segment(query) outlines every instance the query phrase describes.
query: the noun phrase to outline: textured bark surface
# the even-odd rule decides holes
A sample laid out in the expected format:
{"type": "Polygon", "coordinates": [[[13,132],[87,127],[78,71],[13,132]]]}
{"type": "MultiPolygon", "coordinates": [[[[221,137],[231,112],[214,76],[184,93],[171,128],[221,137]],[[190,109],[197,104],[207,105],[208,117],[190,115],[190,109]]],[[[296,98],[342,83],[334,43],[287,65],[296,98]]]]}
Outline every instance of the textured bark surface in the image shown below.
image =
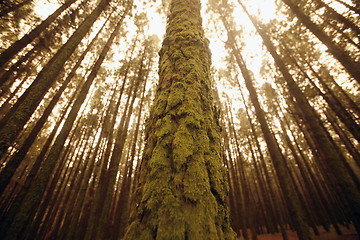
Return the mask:
{"type": "Polygon", "coordinates": [[[209,72],[210,68],[210,54],[207,41],[204,37],[201,23],[200,10],[200,0],[173,0],[170,6],[167,29],[160,55],[160,80],[155,100],[147,126],[147,142],[145,147],[143,160],[140,169],[140,178],[135,197],[138,203],[132,214],[132,220],[124,239],[235,239],[235,235],[230,227],[225,200],[227,193],[227,180],[226,171],[221,162],[221,152],[219,128],[215,118],[211,93],[209,72]]]}

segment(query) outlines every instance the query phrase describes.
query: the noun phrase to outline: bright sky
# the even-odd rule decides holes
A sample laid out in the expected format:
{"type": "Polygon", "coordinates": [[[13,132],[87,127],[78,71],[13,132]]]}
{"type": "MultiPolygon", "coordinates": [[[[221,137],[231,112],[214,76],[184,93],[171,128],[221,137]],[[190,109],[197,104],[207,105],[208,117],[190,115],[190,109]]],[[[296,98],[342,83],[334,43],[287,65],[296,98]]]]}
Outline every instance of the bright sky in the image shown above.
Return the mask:
{"type": "MultiPolygon", "coordinates": [[[[261,55],[262,41],[260,37],[256,34],[254,34],[254,29],[251,22],[243,12],[241,8],[237,7],[234,11],[234,20],[241,25],[244,31],[243,33],[243,37],[246,44],[244,48],[243,54],[247,62],[249,69],[253,71],[258,81],[262,82],[259,72],[263,56],[261,55]]],[[[227,54],[227,52],[224,47],[223,41],[226,41],[227,35],[216,31],[223,30],[222,26],[214,26],[214,19],[208,14],[206,14],[207,4],[207,0],[202,0],[202,12],[203,22],[207,38],[210,40],[210,49],[212,53],[212,64],[216,69],[225,68],[226,66],[224,59],[227,54]]],[[[149,25],[147,31],[150,35],[154,34],[159,36],[161,40],[165,32],[166,20],[164,13],[159,13],[156,8],[162,5],[162,1],[158,0],[144,6],[138,3],[137,12],[146,12],[149,20],[149,25]]],[[[267,22],[275,17],[275,5],[274,0],[252,0],[250,4],[245,4],[250,7],[248,10],[253,14],[261,16],[263,22],[267,22]]],[[[58,8],[58,4],[56,0],[39,0],[35,1],[36,7],[34,11],[44,19],[58,8]]],[[[225,83],[220,83],[219,88],[220,92],[226,91],[227,95],[237,97],[239,96],[238,90],[233,88],[225,83]]],[[[128,23],[128,27],[130,27],[128,35],[129,38],[135,34],[136,30],[136,26],[131,27],[132,23],[128,23]]],[[[238,108],[242,106],[238,100],[234,107],[238,108]]],[[[236,7],[238,5],[236,0],[229,0],[229,2],[233,2],[236,7]]],[[[122,58],[118,56],[114,59],[122,58]]]]}
{"type": "MultiPolygon", "coordinates": [[[[261,48],[261,39],[257,36],[252,36],[249,34],[252,30],[252,25],[248,18],[243,14],[241,9],[239,8],[235,10],[236,13],[235,20],[240,23],[248,33],[245,31],[246,39],[246,48],[253,56],[257,51],[257,49],[261,48]]],[[[157,12],[155,7],[151,8],[147,6],[144,8],[140,7],[141,11],[145,11],[149,19],[149,27],[148,31],[150,35],[155,33],[161,39],[165,31],[165,18],[157,12]]],[[[218,34],[210,33],[206,36],[210,39],[210,46],[212,53],[213,64],[216,68],[225,67],[223,59],[226,55],[226,51],[224,50],[222,42],[218,38],[218,34]]],[[[275,8],[273,0],[253,0],[250,6],[252,6],[249,10],[253,12],[261,12],[264,22],[275,17],[275,8]]],[[[36,13],[43,19],[44,19],[58,8],[59,4],[56,0],[38,0],[34,2],[36,7],[35,9],[36,13]]],[[[211,19],[209,19],[209,15],[205,14],[207,0],[202,0],[202,13],[204,20],[204,24],[207,23],[211,24],[211,19]]],[[[260,66],[261,60],[257,59],[252,59],[252,65],[260,66]]],[[[161,5],[161,1],[157,0],[155,4],[156,7],[161,5]]],[[[207,29],[211,31],[215,29],[207,29]]]]}

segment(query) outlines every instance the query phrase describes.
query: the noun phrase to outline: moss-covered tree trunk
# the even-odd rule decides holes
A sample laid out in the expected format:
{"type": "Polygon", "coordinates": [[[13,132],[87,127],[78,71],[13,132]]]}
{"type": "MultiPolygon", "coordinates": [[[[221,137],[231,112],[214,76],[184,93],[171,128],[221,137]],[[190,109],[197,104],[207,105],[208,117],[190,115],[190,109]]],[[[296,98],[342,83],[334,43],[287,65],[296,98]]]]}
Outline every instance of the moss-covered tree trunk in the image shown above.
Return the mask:
{"type": "Polygon", "coordinates": [[[160,79],[154,105],[149,119],[146,137],[147,141],[140,169],[140,176],[135,198],[138,202],[132,213],[132,220],[124,239],[236,239],[230,226],[225,201],[227,193],[227,182],[226,171],[221,162],[221,152],[219,128],[214,115],[209,73],[210,67],[210,54],[207,41],[204,37],[201,21],[199,0],[173,0],[170,5],[167,30],[160,54],[160,79]]]}

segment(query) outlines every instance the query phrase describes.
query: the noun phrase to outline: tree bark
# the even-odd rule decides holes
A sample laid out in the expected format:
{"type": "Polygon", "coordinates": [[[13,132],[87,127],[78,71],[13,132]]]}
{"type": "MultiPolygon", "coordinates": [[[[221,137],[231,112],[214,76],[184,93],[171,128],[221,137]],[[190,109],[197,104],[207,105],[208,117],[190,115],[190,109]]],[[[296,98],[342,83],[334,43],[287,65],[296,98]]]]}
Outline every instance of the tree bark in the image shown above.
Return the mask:
{"type": "Polygon", "coordinates": [[[137,193],[138,206],[133,210],[131,223],[123,239],[127,240],[134,239],[235,239],[235,235],[230,227],[225,201],[227,193],[227,178],[225,169],[221,165],[221,150],[219,129],[214,118],[213,105],[211,97],[209,72],[210,68],[210,55],[201,24],[200,9],[200,0],[173,0],[170,4],[170,13],[168,18],[167,31],[160,54],[160,81],[148,125],[147,140],[140,169],[140,177],[137,193]]]}

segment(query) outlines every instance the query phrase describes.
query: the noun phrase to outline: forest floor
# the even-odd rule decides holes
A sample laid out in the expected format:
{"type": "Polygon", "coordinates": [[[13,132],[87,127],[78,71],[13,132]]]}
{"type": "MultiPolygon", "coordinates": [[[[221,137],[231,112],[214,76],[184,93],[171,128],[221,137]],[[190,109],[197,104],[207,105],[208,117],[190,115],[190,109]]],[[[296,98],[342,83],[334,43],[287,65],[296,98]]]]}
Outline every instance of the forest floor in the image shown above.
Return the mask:
{"type": "MultiPolygon", "coordinates": [[[[358,240],[360,239],[357,235],[355,230],[353,226],[352,225],[349,229],[345,227],[340,227],[341,230],[343,234],[341,236],[337,235],[334,229],[333,228],[329,231],[331,232],[327,232],[321,227],[319,227],[319,231],[320,235],[316,236],[313,233],[313,240],[358,240]]],[[[258,235],[258,240],[282,240],[282,237],[280,233],[278,234],[266,234],[258,235]]],[[[289,238],[289,240],[296,240],[298,239],[295,232],[293,232],[289,230],[290,231],[287,231],[289,238]]]]}

